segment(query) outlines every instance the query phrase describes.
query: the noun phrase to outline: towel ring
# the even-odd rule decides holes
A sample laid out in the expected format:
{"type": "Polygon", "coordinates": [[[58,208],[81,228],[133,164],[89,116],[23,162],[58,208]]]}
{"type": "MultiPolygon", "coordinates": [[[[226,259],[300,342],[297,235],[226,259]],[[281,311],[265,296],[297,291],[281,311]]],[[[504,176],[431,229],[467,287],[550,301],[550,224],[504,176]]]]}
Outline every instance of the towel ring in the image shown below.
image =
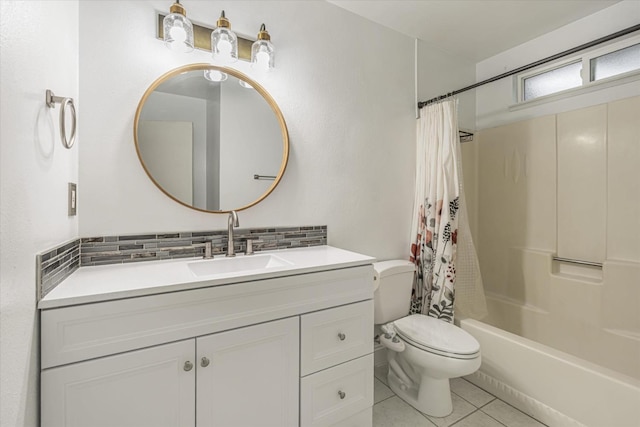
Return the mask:
{"type": "Polygon", "coordinates": [[[53,92],[47,89],[46,92],[46,105],[50,108],[54,108],[56,103],[60,103],[61,105],[60,116],[59,121],[60,135],[63,146],[68,149],[72,148],[75,142],[77,122],[76,117],[76,109],[72,98],[55,96],[53,92]],[[67,138],[66,131],[66,114],[67,106],[69,106],[72,114],[72,128],[70,138],[67,138]]]}

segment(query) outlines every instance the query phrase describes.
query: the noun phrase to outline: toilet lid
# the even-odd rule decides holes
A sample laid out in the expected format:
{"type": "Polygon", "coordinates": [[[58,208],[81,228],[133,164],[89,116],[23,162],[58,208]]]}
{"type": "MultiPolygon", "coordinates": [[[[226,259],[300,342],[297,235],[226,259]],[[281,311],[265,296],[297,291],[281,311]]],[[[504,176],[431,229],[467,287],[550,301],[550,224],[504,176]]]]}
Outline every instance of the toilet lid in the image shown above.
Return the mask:
{"type": "Polygon", "coordinates": [[[477,340],[464,330],[452,324],[426,315],[414,314],[395,321],[394,324],[396,331],[401,337],[415,345],[429,351],[440,354],[449,355],[453,357],[466,358],[475,356],[480,351],[480,346],[477,340]]]}

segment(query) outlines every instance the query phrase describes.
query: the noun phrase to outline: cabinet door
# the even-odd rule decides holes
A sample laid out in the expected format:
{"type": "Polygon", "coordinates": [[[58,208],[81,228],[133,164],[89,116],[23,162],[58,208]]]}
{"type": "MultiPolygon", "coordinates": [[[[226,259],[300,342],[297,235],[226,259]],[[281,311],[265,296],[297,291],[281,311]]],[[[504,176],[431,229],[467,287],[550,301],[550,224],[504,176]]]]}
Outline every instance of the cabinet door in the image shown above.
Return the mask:
{"type": "Polygon", "coordinates": [[[195,345],[193,339],[45,370],[41,374],[42,411],[41,426],[46,427],[171,427],[186,427],[195,425],[195,345]]]}
{"type": "Polygon", "coordinates": [[[286,427],[298,425],[299,362],[299,319],[295,317],[197,338],[197,427],[204,427],[286,427]]]}

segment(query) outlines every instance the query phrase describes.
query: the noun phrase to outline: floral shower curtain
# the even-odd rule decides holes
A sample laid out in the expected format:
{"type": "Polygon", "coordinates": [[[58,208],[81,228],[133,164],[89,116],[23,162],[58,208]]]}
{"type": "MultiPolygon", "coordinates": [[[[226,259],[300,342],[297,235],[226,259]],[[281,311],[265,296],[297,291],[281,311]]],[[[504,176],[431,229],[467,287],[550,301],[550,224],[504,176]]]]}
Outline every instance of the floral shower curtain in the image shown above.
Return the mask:
{"type": "Polygon", "coordinates": [[[424,314],[450,322],[454,320],[454,306],[466,316],[483,317],[486,313],[486,306],[478,264],[466,216],[461,174],[457,113],[457,100],[450,99],[423,107],[420,111],[417,134],[416,183],[412,224],[412,239],[410,260],[416,264],[416,270],[410,312],[424,314]],[[462,289],[461,301],[455,299],[462,289]],[[463,237],[464,245],[457,244],[463,237]],[[460,254],[463,262],[459,265],[460,254]],[[457,273],[458,268],[465,270],[457,273]]]}

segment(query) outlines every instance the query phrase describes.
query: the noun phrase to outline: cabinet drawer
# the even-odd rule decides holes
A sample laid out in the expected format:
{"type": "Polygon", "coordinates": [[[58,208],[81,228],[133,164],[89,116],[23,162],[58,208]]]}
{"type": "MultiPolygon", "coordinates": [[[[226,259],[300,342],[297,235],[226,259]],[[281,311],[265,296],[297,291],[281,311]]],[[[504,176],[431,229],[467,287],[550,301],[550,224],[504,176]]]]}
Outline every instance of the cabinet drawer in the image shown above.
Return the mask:
{"type": "Polygon", "coordinates": [[[373,355],[371,354],[308,376],[301,379],[301,427],[308,427],[331,426],[373,406],[373,355]]]}
{"type": "Polygon", "coordinates": [[[303,315],[301,319],[301,375],[305,376],[315,372],[373,352],[373,302],[369,300],[363,302],[303,315]]]}

